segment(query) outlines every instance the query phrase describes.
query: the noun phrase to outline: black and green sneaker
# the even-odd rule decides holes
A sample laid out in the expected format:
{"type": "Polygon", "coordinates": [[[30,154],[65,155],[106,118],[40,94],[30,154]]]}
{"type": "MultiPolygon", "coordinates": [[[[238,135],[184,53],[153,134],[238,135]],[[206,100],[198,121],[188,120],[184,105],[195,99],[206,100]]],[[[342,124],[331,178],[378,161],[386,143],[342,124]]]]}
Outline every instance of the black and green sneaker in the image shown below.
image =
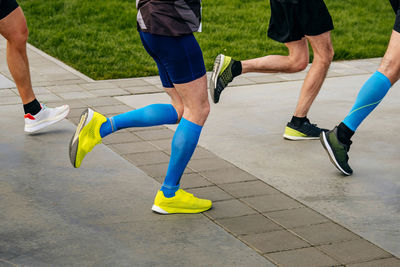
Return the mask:
{"type": "Polygon", "coordinates": [[[301,125],[297,126],[293,123],[292,122],[288,122],[284,132],[283,137],[286,139],[297,141],[298,140],[308,140],[319,139],[320,137],[321,132],[325,131],[329,131],[326,129],[318,128],[316,124],[311,124],[309,120],[307,118],[301,125]]]}
{"type": "Polygon", "coordinates": [[[209,88],[212,99],[214,103],[219,103],[220,95],[225,88],[232,81],[234,77],[232,73],[232,66],[235,61],[230,57],[221,54],[216,57],[214,64],[213,71],[210,81],[209,88]]]}
{"type": "Polygon", "coordinates": [[[331,161],[337,169],[341,171],[344,175],[350,175],[354,172],[348,164],[348,152],[350,148],[351,142],[347,145],[340,142],[337,135],[337,125],[333,130],[326,132],[322,132],[320,136],[320,140],[324,148],[327,152],[329,156],[331,161]]]}

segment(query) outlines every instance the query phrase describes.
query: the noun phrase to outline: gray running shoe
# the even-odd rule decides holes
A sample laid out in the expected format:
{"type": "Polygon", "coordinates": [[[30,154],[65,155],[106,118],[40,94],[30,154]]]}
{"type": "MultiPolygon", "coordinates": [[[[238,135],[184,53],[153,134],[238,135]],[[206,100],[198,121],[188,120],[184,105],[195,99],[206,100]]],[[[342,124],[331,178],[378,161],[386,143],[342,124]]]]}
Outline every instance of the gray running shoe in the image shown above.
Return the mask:
{"type": "Polygon", "coordinates": [[[337,125],[334,129],[327,132],[321,132],[320,140],[324,148],[327,152],[329,156],[331,161],[337,169],[341,171],[344,175],[350,175],[354,172],[348,164],[348,158],[349,160],[348,153],[351,144],[351,140],[349,145],[344,144],[340,142],[337,136],[337,125]]]}
{"type": "Polygon", "coordinates": [[[214,64],[213,71],[210,81],[209,88],[212,99],[214,103],[218,103],[222,92],[234,78],[232,74],[232,66],[235,61],[230,57],[221,54],[216,57],[214,64]]]}

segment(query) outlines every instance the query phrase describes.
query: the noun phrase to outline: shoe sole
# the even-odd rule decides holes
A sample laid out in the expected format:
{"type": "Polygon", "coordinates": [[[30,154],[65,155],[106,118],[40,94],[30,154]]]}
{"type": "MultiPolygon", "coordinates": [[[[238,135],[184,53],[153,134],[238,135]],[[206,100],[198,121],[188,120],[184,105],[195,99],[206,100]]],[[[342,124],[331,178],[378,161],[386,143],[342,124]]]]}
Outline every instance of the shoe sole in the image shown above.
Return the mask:
{"type": "Polygon", "coordinates": [[[217,101],[215,98],[215,89],[217,86],[218,75],[220,72],[222,68],[222,66],[221,62],[223,62],[225,57],[224,55],[220,54],[216,57],[216,58],[214,63],[212,76],[211,77],[209,85],[209,89],[211,97],[214,103],[218,103],[219,102],[219,98],[217,101]]]}
{"type": "Polygon", "coordinates": [[[304,137],[294,136],[290,136],[285,134],[282,136],[286,139],[294,141],[305,140],[316,140],[321,138],[318,137],[304,137]]]}
{"type": "Polygon", "coordinates": [[[51,119],[48,119],[37,125],[31,127],[27,126],[24,127],[24,131],[28,133],[35,133],[46,127],[56,123],[62,120],[68,115],[70,110],[69,105],[68,107],[64,112],[60,114],[56,117],[50,120],[51,119]]]}
{"type": "Polygon", "coordinates": [[[321,143],[325,150],[327,152],[330,159],[330,160],[335,167],[344,174],[348,176],[352,175],[341,168],[341,167],[337,161],[327,139],[325,131],[321,133],[322,138],[320,138],[321,143]]]}
{"type": "Polygon", "coordinates": [[[157,206],[153,204],[152,208],[152,212],[153,211],[157,213],[165,215],[172,214],[191,214],[204,212],[210,209],[211,209],[212,205],[210,208],[204,210],[202,209],[195,210],[193,209],[183,210],[185,211],[181,212],[170,213],[157,206]]]}
{"type": "Polygon", "coordinates": [[[70,161],[74,168],[78,168],[76,166],[76,160],[77,152],[79,144],[79,135],[85,125],[86,125],[87,119],[93,117],[93,113],[90,109],[86,109],[86,110],[82,112],[79,123],[75,132],[71,139],[69,146],[69,151],[70,161]]]}

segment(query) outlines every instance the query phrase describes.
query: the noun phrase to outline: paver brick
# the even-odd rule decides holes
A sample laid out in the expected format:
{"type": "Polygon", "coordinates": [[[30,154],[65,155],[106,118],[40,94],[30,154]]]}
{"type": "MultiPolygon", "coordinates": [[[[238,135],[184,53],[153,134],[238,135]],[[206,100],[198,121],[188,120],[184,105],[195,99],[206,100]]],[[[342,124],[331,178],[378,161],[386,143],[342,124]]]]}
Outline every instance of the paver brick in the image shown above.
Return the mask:
{"type": "MultiPolygon", "coordinates": [[[[52,101],[48,101],[48,105],[52,107],[60,106],[65,104],[69,105],[70,109],[84,109],[88,107],[88,105],[87,105],[80,100],[78,99],[74,100],[66,100],[52,101]]],[[[40,102],[40,98],[39,96],[39,100],[40,102]]]]}
{"type": "Polygon", "coordinates": [[[287,228],[291,228],[308,225],[317,224],[330,221],[329,219],[314,211],[307,207],[303,208],[293,209],[266,213],[267,217],[272,219],[287,228]]]}
{"type": "Polygon", "coordinates": [[[118,113],[118,114],[127,112],[133,110],[133,109],[125,105],[121,104],[122,105],[104,106],[98,106],[94,108],[96,111],[104,115],[116,113],[118,113]]]}
{"type": "Polygon", "coordinates": [[[69,115],[68,113],[68,118],[76,117],[80,117],[84,110],[85,112],[86,108],[70,108],[69,115]]]}
{"type": "Polygon", "coordinates": [[[356,239],[359,239],[360,237],[353,233],[349,231],[343,227],[332,222],[325,223],[303,227],[292,229],[292,231],[299,235],[303,238],[309,242],[314,245],[328,244],[356,239]]]}
{"type": "Polygon", "coordinates": [[[0,97],[0,105],[17,104],[18,104],[22,103],[20,97],[16,96],[9,96],[3,97],[4,96],[0,97]]]}
{"type": "Polygon", "coordinates": [[[145,81],[141,79],[137,79],[138,78],[134,79],[121,79],[108,81],[110,82],[117,85],[122,88],[131,87],[146,86],[151,85],[145,81]]]}
{"type": "Polygon", "coordinates": [[[393,258],[389,258],[371,261],[369,262],[365,262],[347,265],[347,267],[399,267],[400,265],[400,259],[392,257],[393,258]]]}
{"type": "Polygon", "coordinates": [[[132,162],[137,166],[144,165],[159,163],[165,163],[169,162],[169,156],[164,153],[165,152],[159,151],[152,151],[150,152],[145,152],[130,154],[124,155],[125,158],[132,162]]]}
{"type": "Polygon", "coordinates": [[[112,144],[120,144],[127,143],[139,142],[143,141],[134,134],[129,132],[115,132],[109,135],[108,135],[102,139],[102,142],[107,145],[112,144]]]}
{"type": "MultiPolygon", "coordinates": [[[[220,168],[216,170],[206,170],[200,173],[203,175],[209,180],[216,184],[220,184],[238,182],[245,181],[258,180],[256,177],[232,165],[228,164],[228,165],[224,162],[224,166],[228,166],[224,168],[220,168]]],[[[207,165],[204,166],[207,167],[207,165]]]]}
{"type": "Polygon", "coordinates": [[[310,247],[310,245],[293,234],[288,231],[284,230],[280,230],[278,231],[269,232],[265,233],[253,234],[240,237],[242,239],[249,245],[254,248],[262,254],[300,248],[310,247]]]}
{"type": "Polygon", "coordinates": [[[261,212],[267,212],[292,209],[303,207],[304,206],[300,203],[282,194],[274,194],[272,195],[268,195],[252,197],[242,198],[243,202],[244,201],[256,209],[261,212]]]}
{"type": "MultiPolygon", "coordinates": [[[[134,132],[146,131],[157,130],[161,130],[168,129],[167,127],[163,125],[158,125],[160,126],[143,127],[137,127],[129,128],[129,131],[134,132]]],[[[154,141],[156,140],[152,140],[150,141],[154,141]]]]}
{"type": "Polygon", "coordinates": [[[118,88],[119,87],[115,84],[110,82],[101,81],[99,82],[93,82],[80,84],[80,86],[88,90],[109,89],[116,88],[118,88]]]}
{"type": "Polygon", "coordinates": [[[115,144],[110,146],[111,148],[116,150],[119,154],[124,155],[134,153],[141,153],[145,152],[158,151],[158,149],[154,146],[148,142],[143,141],[141,142],[123,143],[119,144],[115,144]]]}
{"type": "Polygon", "coordinates": [[[239,217],[222,219],[218,219],[217,222],[222,225],[235,235],[247,235],[251,234],[262,233],[279,230],[283,230],[283,228],[277,224],[260,214],[256,214],[252,215],[248,215],[239,217]]]}
{"type": "Polygon", "coordinates": [[[211,152],[201,147],[197,146],[192,156],[192,159],[201,159],[214,158],[217,156],[211,152]]]}
{"type": "Polygon", "coordinates": [[[118,96],[124,95],[128,95],[132,94],[123,89],[119,88],[115,88],[113,89],[102,89],[89,91],[94,95],[97,96],[118,96]]]}
{"type": "Polygon", "coordinates": [[[285,266],[308,267],[322,267],[339,266],[340,264],[339,262],[316,249],[312,247],[307,248],[303,248],[292,250],[273,253],[267,254],[265,258],[270,259],[274,262],[278,263],[279,266],[285,266]]]}
{"type": "Polygon", "coordinates": [[[150,85],[149,86],[131,87],[127,87],[123,89],[133,94],[141,94],[156,93],[164,91],[164,90],[156,86],[150,85]]]}
{"type": "Polygon", "coordinates": [[[259,180],[254,180],[256,181],[248,181],[236,183],[222,184],[219,186],[222,188],[235,196],[239,198],[244,197],[255,196],[259,195],[280,194],[280,192],[272,187],[259,180]]]}
{"type": "Polygon", "coordinates": [[[323,245],[319,247],[323,250],[328,254],[340,260],[344,264],[364,262],[385,258],[392,257],[389,253],[378,247],[363,239],[357,239],[349,241],[327,245],[323,245]]]}
{"type": "MultiPolygon", "coordinates": [[[[162,178],[161,180],[162,182],[166,174],[168,167],[168,163],[157,163],[159,164],[155,164],[143,165],[139,166],[140,169],[148,175],[154,178],[162,178]]],[[[184,170],[184,174],[194,173],[192,172],[194,171],[189,168],[187,168],[184,170]]]]}
{"type": "Polygon", "coordinates": [[[58,95],[62,98],[67,100],[72,99],[78,99],[91,98],[95,97],[94,95],[88,92],[84,91],[79,91],[81,92],[66,92],[58,93],[58,95]]]}
{"type": "Polygon", "coordinates": [[[226,200],[234,198],[233,197],[225,192],[221,189],[216,186],[206,186],[208,187],[204,187],[189,189],[188,192],[189,192],[200,198],[208,199],[212,201],[219,201],[226,200]]]}
{"type": "Polygon", "coordinates": [[[171,149],[171,145],[172,139],[170,138],[166,138],[168,139],[151,140],[150,142],[161,150],[165,151],[165,152],[170,154],[171,149]]]}
{"type": "Polygon", "coordinates": [[[119,101],[112,97],[97,97],[95,98],[85,99],[79,100],[82,102],[92,107],[105,106],[120,105],[123,103],[119,101]]]}
{"type": "Polygon", "coordinates": [[[236,217],[253,214],[256,214],[257,212],[249,207],[238,200],[236,199],[231,199],[233,200],[221,201],[213,203],[213,208],[205,214],[215,219],[225,218],[236,217]]]}
{"type": "Polygon", "coordinates": [[[139,131],[135,132],[136,136],[137,135],[144,140],[156,140],[161,139],[172,138],[174,133],[173,131],[167,128],[163,128],[165,129],[154,129],[139,131]]]}
{"type": "MultiPolygon", "coordinates": [[[[207,159],[195,159],[190,161],[188,165],[190,167],[197,171],[202,172],[203,172],[211,170],[226,169],[232,168],[235,166],[230,163],[220,158],[215,157],[217,158],[207,159]]],[[[237,169],[238,171],[241,169],[237,169]]],[[[205,175],[205,176],[209,177],[206,175],[205,175]]]]}
{"type": "Polygon", "coordinates": [[[200,187],[211,186],[212,184],[203,177],[197,173],[192,173],[188,174],[184,174],[181,179],[181,187],[185,189],[188,188],[195,188],[200,187]]]}

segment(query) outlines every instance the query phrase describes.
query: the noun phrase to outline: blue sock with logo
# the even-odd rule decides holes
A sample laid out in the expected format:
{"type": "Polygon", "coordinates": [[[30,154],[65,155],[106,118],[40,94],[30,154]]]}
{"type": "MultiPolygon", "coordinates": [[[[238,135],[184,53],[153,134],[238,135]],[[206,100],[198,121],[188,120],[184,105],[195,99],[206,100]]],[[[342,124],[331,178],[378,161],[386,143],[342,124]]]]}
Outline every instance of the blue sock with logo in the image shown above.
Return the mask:
{"type": "Polygon", "coordinates": [[[176,191],[179,189],[179,185],[181,177],[196,147],[203,126],[201,126],[182,118],[177,128],[172,141],[171,148],[171,155],[166,177],[160,191],[163,191],[165,197],[169,198],[174,196],[176,191]]]}
{"type": "Polygon", "coordinates": [[[365,83],[361,89],[353,106],[350,112],[345,118],[343,122],[348,128],[355,132],[358,127],[362,122],[375,108],[382,100],[392,85],[390,81],[383,73],[376,71],[365,83]]]}
{"type": "Polygon", "coordinates": [[[121,129],[133,127],[146,127],[167,124],[175,124],[178,119],[178,115],[174,107],[170,104],[153,104],[142,108],[134,110],[108,118],[106,122],[101,125],[100,130],[100,134],[102,138],[106,136],[111,133],[121,129]]]}

